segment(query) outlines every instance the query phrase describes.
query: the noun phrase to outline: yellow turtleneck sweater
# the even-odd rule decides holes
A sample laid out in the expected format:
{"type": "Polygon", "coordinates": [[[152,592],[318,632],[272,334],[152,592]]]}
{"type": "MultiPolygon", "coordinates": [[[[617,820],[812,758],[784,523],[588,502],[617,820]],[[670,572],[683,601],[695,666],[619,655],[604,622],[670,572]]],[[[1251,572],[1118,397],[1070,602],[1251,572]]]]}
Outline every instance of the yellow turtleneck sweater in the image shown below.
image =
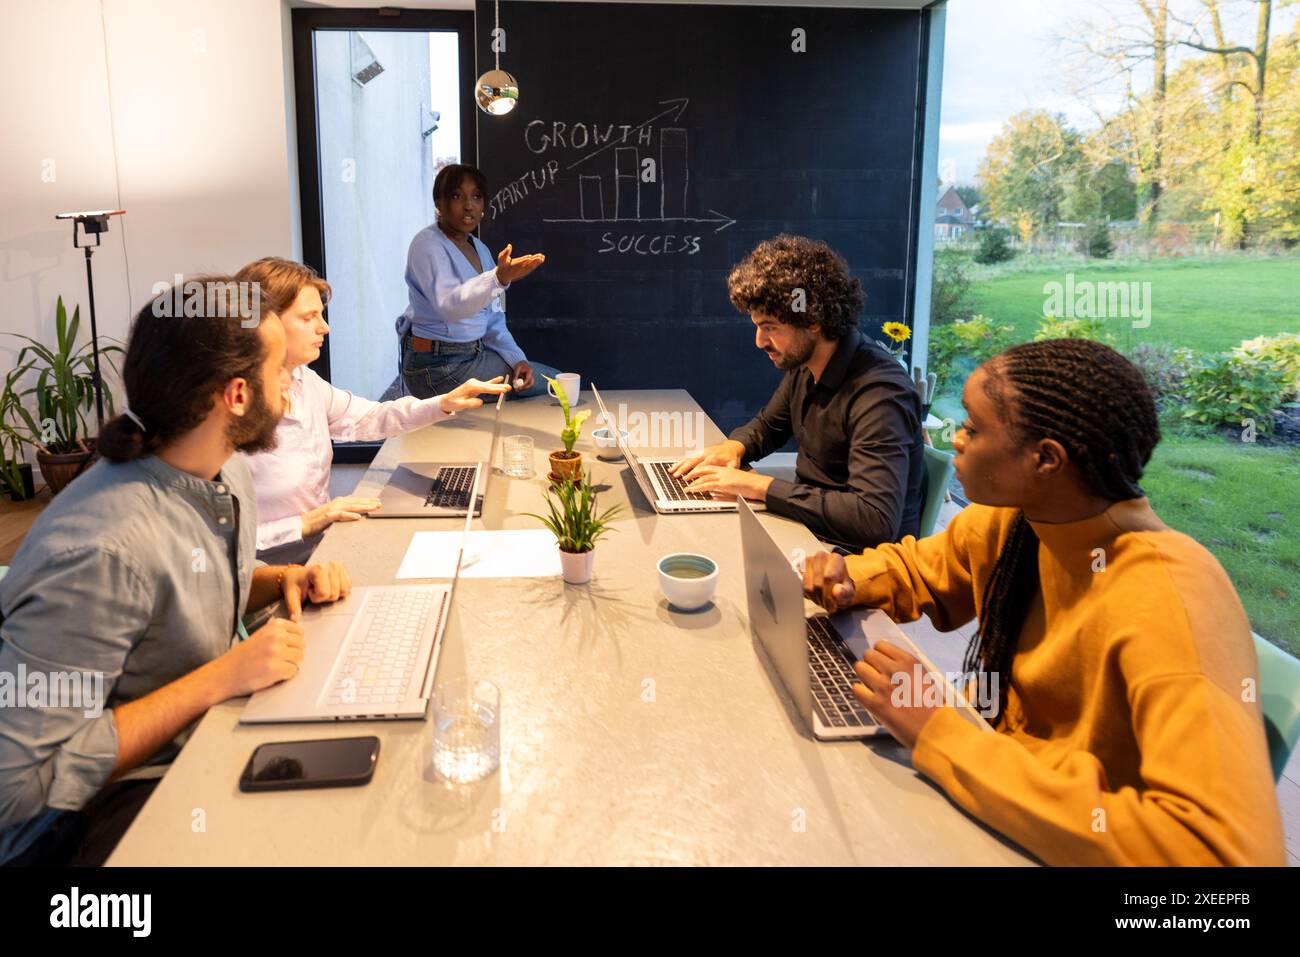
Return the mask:
{"type": "MultiPolygon", "coordinates": [[[[1284,865],[1285,859],[1280,816],[1259,706],[1257,661],[1246,615],[1225,572],[1209,552],[1192,539],[1165,526],[1144,498],[1118,502],[1094,518],[1067,524],[1031,523],[1039,541],[1040,594],[1028,611],[1013,660],[1006,712],[995,733],[981,732],[950,708],[937,711],[922,729],[913,753],[914,767],[940,785],[957,804],[1051,864],[1180,864],[1284,865]]],[[[986,584],[1017,511],[973,505],[962,511],[941,535],[886,545],[846,559],[859,604],[881,608],[897,621],[911,621],[924,613],[944,632],[978,617],[986,584]]]]}

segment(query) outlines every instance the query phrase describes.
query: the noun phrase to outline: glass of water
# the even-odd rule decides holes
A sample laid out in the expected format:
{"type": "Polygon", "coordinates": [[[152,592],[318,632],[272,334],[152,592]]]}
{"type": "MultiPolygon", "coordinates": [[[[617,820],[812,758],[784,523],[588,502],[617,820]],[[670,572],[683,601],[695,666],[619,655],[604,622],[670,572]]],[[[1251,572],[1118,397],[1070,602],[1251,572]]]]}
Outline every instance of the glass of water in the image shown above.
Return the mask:
{"type": "Polygon", "coordinates": [[[534,441],[531,436],[523,435],[513,435],[505,438],[503,448],[503,472],[512,477],[527,478],[532,476],[534,459],[534,441]]]}
{"type": "Polygon", "coordinates": [[[445,780],[456,783],[467,783],[479,780],[492,773],[499,765],[500,743],[500,693],[494,684],[483,679],[456,678],[446,682],[435,690],[432,759],[435,772],[445,780]]]}

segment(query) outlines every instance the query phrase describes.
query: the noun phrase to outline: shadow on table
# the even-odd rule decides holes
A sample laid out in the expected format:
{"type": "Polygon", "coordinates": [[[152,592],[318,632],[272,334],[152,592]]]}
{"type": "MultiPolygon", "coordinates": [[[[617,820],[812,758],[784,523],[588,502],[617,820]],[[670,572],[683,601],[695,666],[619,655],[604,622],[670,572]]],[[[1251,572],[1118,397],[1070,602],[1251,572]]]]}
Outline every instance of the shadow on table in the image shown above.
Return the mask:
{"type": "Polygon", "coordinates": [[[834,827],[841,837],[846,848],[852,848],[852,843],[847,823],[839,810],[839,803],[821,757],[823,749],[852,747],[869,749],[878,756],[911,770],[910,752],[889,735],[839,742],[820,742],[812,733],[808,723],[808,717],[800,714],[765,649],[757,637],[751,633],[751,642],[755,653],[791,727],[800,738],[815,745],[811,748],[798,748],[800,758],[826,807],[831,810],[834,827]]]}
{"type": "MultiPolygon", "coordinates": [[[[415,773],[406,778],[412,783],[399,797],[397,811],[404,825],[415,833],[428,835],[465,830],[467,826],[473,827],[484,841],[491,842],[501,802],[503,768],[499,767],[480,781],[461,784],[450,781],[438,775],[433,766],[432,755],[433,726],[430,720],[415,737],[415,747],[407,759],[413,763],[415,773]]],[[[450,861],[429,861],[430,865],[450,861]]]]}
{"type": "Polygon", "coordinates": [[[703,607],[693,611],[682,610],[673,605],[665,598],[660,598],[655,606],[655,615],[660,622],[685,631],[695,631],[702,632],[698,637],[719,640],[732,637],[719,631],[709,635],[706,630],[718,625],[727,618],[744,620],[743,614],[729,599],[716,595],[713,600],[703,607]]]}

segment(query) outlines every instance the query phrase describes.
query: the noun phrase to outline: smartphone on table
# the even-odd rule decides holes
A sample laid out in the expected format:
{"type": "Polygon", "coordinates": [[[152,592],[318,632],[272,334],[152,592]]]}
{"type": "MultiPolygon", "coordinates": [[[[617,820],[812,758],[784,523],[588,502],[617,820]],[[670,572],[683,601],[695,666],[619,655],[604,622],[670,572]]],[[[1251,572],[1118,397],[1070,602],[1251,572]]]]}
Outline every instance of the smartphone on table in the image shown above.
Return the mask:
{"type": "Polygon", "coordinates": [[[380,740],[375,736],[306,740],[262,744],[254,751],[243,771],[239,784],[240,790],[245,792],[332,787],[359,786],[371,781],[380,749],[380,740]]]}

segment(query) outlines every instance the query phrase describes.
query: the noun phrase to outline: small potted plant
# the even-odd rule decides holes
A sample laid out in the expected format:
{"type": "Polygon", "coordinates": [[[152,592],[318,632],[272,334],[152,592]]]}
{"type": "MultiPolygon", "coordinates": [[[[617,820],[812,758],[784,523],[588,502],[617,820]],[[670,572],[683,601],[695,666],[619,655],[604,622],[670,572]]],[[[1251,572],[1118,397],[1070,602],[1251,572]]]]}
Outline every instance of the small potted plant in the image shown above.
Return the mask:
{"type": "Polygon", "coordinates": [[[35,496],[35,491],[32,465],[24,461],[24,445],[36,445],[18,424],[22,418],[20,397],[14,386],[22,371],[16,368],[7,376],[0,394],[0,490],[8,494],[11,500],[18,502],[28,500],[35,496]]]}
{"type": "Polygon", "coordinates": [[[582,426],[591,414],[591,410],[584,410],[575,414],[571,410],[565,390],[554,378],[543,376],[554,388],[554,393],[560,403],[565,419],[565,426],[560,436],[565,448],[549,454],[552,481],[567,479],[573,482],[581,481],[583,474],[581,453],[574,450],[582,426]]]}
{"type": "MultiPolygon", "coordinates": [[[[90,435],[85,414],[94,406],[94,366],[90,342],[77,349],[76,342],[80,326],[79,307],[75,309],[70,323],[60,296],[56,308],[56,346],[51,348],[27,336],[10,334],[29,343],[19,351],[13,376],[13,382],[30,371],[36,374],[35,385],[21,393],[19,397],[34,396],[36,412],[35,419],[20,402],[15,410],[23,419],[32,442],[37,447],[37,461],[44,479],[54,495],[85,470],[94,459],[94,437],[90,435]]],[[[100,357],[116,372],[111,355],[125,351],[117,344],[99,348],[100,357]]],[[[103,391],[108,415],[115,415],[111,390],[105,387],[103,391]]]]}
{"type": "Polygon", "coordinates": [[[621,504],[615,504],[601,513],[596,512],[596,495],[587,479],[577,483],[567,479],[562,479],[547,488],[547,504],[551,516],[546,517],[532,513],[524,513],[541,521],[555,535],[560,554],[563,581],[579,585],[591,579],[596,541],[610,530],[609,523],[622,508],[621,504]]]}

